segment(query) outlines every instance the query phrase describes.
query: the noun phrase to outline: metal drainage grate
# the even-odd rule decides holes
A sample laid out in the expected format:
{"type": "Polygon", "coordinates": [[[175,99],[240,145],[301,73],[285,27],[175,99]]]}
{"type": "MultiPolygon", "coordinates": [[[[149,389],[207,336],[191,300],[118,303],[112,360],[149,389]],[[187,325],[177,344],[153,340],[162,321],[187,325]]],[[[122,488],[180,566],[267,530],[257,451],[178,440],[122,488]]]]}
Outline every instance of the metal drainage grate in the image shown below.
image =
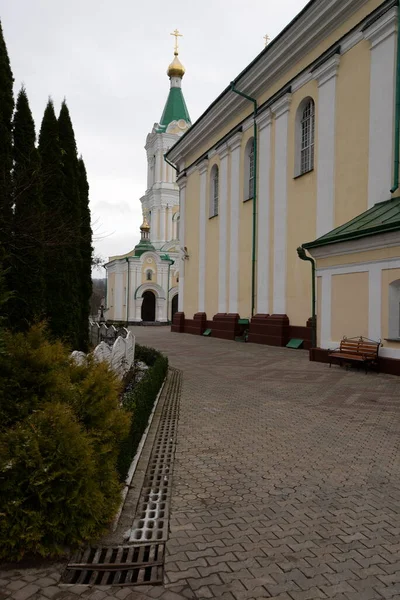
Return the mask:
{"type": "Polygon", "coordinates": [[[166,540],[168,536],[168,518],[172,479],[172,466],[175,447],[181,383],[181,373],[177,370],[171,368],[169,385],[158,428],[153,449],[151,454],[138,504],[137,512],[130,533],[129,542],[133,543],[166,540]]]}
{"type": "Polygon", "coordinates": [[[62,583],[68,584],[133,586],[162,584],[165,544],[147,544],[140,545],[88,548],[77,556],[73,562],[69,563],[62,577],[62,583]]]}

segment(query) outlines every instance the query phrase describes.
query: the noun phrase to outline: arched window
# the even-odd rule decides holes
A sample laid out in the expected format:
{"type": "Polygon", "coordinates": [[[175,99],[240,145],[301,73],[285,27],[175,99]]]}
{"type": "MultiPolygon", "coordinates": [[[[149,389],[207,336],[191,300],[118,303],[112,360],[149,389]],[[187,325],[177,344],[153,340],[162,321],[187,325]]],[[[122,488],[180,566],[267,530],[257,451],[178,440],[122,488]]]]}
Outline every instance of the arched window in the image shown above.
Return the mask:
{"type": "Polygon", "coordinates": [[[151,271],[150,269],[146,271],[146,279],[147,281],[151,281],[152,279],[152,269],[151,271]]]}
{"type": "Polygon", "coordinates": [[[219,193],[219,170],[217,165],[214,165],[211,171],[211,175],[210,198],[210,218],[218,215],[219,193]]]}
{"type": "Polygon", "coordinates": [[[296,156],[295,175],[298,176],[313,170],[314,166],[314,151],[315,129],[315,104],[312,98],[306,98],[299,106],[296,119],[296,156]]]}
{"type": "Polygon", "coordinates": [[[388,333],[388,337],[392,339],[400,339],[400,280],[396,280],[389,285],[389,314],[388,333]]]}
{"type": "Polygon", "coordinates": [[[254,138],[250,138],[247,143],[245,151],[244,183],[244,196],[243,200],[245,201],[253,198],[254,194],[254,138]]]}

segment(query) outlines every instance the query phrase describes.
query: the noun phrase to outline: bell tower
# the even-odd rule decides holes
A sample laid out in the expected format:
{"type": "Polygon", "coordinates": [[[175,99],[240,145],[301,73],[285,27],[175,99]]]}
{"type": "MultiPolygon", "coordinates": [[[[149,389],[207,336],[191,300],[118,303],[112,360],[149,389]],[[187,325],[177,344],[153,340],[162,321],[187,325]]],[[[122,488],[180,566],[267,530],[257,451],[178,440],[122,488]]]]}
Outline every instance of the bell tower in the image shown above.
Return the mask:
{"type": "Polygon", "coordinates": [[[178,139],[190,127],[191,122],[182,91],[182,79],[185,73],[185,69],[179,59],[178,38],[182,36],[176,28],[172,34],[175,38],[174,57],[168,68],[167,73],[170,80],[170,88],[166,103],[159,123],[155,123],[151,132],[147,136],[145,149],[146,149],[148,166],[147,175],[147,190],[141,200],[143,213],[148,215],[150,226],[150,241],[157,250],[162,249],[165,244],[178,239],[179,190],[176,181],[176,172],[169,164],[164,161],[164,155],[178,139]]]}

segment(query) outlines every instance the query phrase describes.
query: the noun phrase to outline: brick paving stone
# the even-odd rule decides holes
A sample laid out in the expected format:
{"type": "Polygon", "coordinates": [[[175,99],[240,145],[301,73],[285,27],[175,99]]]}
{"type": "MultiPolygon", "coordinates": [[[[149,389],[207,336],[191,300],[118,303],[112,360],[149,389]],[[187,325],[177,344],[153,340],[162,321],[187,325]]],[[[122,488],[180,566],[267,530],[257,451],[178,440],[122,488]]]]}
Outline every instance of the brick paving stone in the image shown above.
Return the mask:
{"type": "MultiPolygon", "coordinates": [[[[236,600],[332,598],[339,600],[378,600],[384,598],[400,598],[399,556],[400,552],[400,433],[400,378],[371,373],[367,376],[354,369],[347,370],[310,362],[306,352],[171,333],[164,327],[141,327],[134,330],[138,342],[158,348],[168,354],[171,366],[181,369],[183,377],[171,500],[170,533],[166,547],[165,586],[103,589],[104,599],[131,600],[201,598],[236,600]]],[[[57,583],[62,569],[49,565],[49,569],[1,572],[0,592],[14,595],[43,580],[38,591],[29,598],[35,600],[42,595],[50,600],[54,586],[59,592],[55,600],[87,598],[99,591],[82,586],[68,588],[57,583]],[[45,585],[46,578],[52,579],[52,584],[45,585]]]]}
{"type": "Polygon", "coordinates": [[[13,593],[13,600],[27,600],[32,596],[40,589],[39,586],[38,586],[31,583],[13,593]]]}
{"type": "Polygon", "coordinates": [[[60,592],[60,588],[58,586],[54,585],[51,585],[44,588],[42,588],[41,592],[45,597],[50,599],[60,592]]]}

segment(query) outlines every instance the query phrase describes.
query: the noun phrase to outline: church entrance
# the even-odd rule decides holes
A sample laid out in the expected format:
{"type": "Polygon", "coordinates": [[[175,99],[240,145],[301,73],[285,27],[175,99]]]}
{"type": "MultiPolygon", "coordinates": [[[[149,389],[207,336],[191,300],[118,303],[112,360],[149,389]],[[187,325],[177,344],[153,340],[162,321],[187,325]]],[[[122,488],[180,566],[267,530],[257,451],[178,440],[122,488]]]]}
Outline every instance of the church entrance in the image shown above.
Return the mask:
{"type": "Polygon", "coordinates": [[[148,290],[144,292],[142,298],[143,298],[141,310],[141,317],[142,321],[155,321],[156,298],[153,292],[148,290]]]}
{"type": "Polygon", "coordinates": [[[173,321],[174,315],[178,310],[178,294],[177,294],[172,298],[171,309],[171,321],[173,321]]]}

